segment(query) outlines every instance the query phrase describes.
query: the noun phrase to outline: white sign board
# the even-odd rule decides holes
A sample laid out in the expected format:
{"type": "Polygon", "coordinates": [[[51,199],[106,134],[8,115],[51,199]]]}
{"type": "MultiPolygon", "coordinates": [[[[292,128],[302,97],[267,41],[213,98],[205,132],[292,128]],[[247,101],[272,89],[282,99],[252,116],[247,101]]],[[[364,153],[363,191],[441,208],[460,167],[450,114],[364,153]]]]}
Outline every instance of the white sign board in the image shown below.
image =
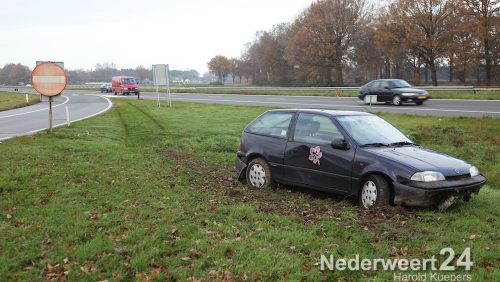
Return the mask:
{"type": "Polygon", "coordinates": [[[167,64],[155,64],[157,65],[152,65],[153,77],[153,79],[154,85],[159,86],[165,86],[169,85],[169,79],[168,75],[169,69],[169,65],[167,64]]]}
{"type": "Polygon", "coordinates": [[[366,104],[376,103],[378,102],[377,95],[365,95],[365,99],[364,100],[366,104]]]}
{"type": "Polygon", "coordinates": [[[59,65],[64,71],[64,62],[60,62],[48,61],[36,61],[36,66],[37,66],[43,63],[49,62],[59,65]]]}
{"type": "Polygon", "coordinates": [[[169,70],[169,65],[167,64],[154,64],[156,65],[152,65],[153,79],[154,85],[156,86],[157,98],[157,106],[160,107],[160,101],[159,86],[166,86],[169,103],[169,104],[171,108],[171,99],[169,82],[169,78],[168,74],[169,70]]]}

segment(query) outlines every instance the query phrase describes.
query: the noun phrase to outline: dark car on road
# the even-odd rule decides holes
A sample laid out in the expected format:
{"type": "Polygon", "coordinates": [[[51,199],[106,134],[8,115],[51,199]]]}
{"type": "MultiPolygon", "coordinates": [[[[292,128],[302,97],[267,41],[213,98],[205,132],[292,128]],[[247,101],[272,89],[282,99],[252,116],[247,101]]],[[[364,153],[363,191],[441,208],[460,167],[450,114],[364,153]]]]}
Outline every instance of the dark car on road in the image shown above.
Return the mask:
{"type": "Polygon", "coordinates": [[[101,83],[100,89],[101,93],[111,93],[113,91],[112,88],[112,84],[110,83],[103,83],[102,85],[101,83]]]}
{"type": "Polygon", "coordinates": [[[362,112],[305,109],[270,110],[257,118],[244,129],[235,161],[235,168],[241,180],[245,180],[250,187],[259,188],[283,184],[300,186],[358,197],[360,205],[366,208],[390,204],[408,206],[435,207],[446,208],[461,198],[468,200],[472,194],[477,194],[486,181],[477,168],[463,161],[418,145],[386,121],[375,115],[362,112]]]}
{"type": "Polygon", "coordinates": [[[367,104],[371,102],[368,95],[376,96],[376,101],[371,100],[373,102],[380,102],[391,103],[398,106],[405,102],[413,102],[420,106],[431,97],[426,90],[414,88],[406,81],[399,79],[378,79],[370,82],[361,87],[358,97],[367,104]]]}

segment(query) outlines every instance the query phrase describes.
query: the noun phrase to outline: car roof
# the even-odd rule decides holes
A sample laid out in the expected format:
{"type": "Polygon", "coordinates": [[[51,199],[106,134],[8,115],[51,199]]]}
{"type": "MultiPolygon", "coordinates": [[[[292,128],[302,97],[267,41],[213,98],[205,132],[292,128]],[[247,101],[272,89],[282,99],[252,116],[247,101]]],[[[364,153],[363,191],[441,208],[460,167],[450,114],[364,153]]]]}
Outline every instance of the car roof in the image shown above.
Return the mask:
{"type": "Polygon", "coordinates": [[[376,79],[378,80],[374,80],[371,82],[376,81],[406,81],[402,79],[376,79]]]}
{"type": "Polygon", "coordinates": [[[279,109],[275,110],[271,110],[267,112],[292,112],[309,113],[326,114],[332,116],[361,116],[359,115],[367,116],[371,116],[372,114],[366,112],[354,111],[333,110],[323,109],[279,109]]]}

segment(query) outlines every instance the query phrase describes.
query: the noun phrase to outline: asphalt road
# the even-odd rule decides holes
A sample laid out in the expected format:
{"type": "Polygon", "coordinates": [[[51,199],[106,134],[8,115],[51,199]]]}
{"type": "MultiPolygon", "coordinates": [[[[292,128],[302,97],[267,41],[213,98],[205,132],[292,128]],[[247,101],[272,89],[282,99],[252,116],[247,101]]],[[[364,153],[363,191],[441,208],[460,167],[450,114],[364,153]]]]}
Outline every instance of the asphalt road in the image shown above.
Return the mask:
{"type": "MultiPolygon", "coordinates": [[[[401,113],[421,115],[444,116],[454,116],[477,117],[487,116],[496,118],[500,118],[500,101],[496,100],[446,100],[442,99],[430,100],[426,102],[421,106],[409,103],[402,106],[396,106],[383,104],[378,104],[370,106],[365,104],[356,97],[337,98],[333,97],[307,96],[253,95],[223,94],[186,94],[171,94],[172,101],[178,101],[208,103],[241,105],[264,106],[290,108],[317,108],[376,112],[401,113]]],[[[141,93],[140,99],[157,99],[156,93],[141,93]]],[[[134,99],[138,98],[133,95],[129,96],[111,95],[104,95],[102,96],[134,99]]],[[[164,93],[160,93],[160,99],[165,104],[169,97],[164,93]]]]}
{"type": "MultiPolygon", "coordinates": [[[[487,116],[500,119],[500,101],[482,100],[429,100],[420,107],[413,104],[407,104],[398,107],[390,105],[380,104],[370,106],[364,104],[356,98],[345,98],[310,96],[249,95],[227,94],[171,94],[172,102],[177,101],[222,104],[261,106],[289,108],[317,108],[360,111],[379,112],[440,116],[457,116],[476,117],[487,116]]],[[[61,96],[55,98],[53,103],[54,127],[66,125],[66,105],[68,109],[71,123],[77,121],[97,115],[111,109],[112,103],[108,98],[138,99],[135,95],[126,96],[103,94],[96,91],[84,90],[65,90],[61,96]]],[[[28,107],[0,112],[0,141],[17,136],[31,134],[44,130],[48,128],[48,101],[45,97],[43,102],[28,107]]],[[[141,93],[140,99],[154,100],[158,98],[155,93],[141,93]]],[[[165,105],[169,99],[166,93],[160,93],[161,102],[165,105]]],[[[0,88],[0,91],[13,91],[13,88],[0,88]]],[[[23,91],[34,93],[34,89],[23,89],[23,91]]]]}
{"type": "MultiPolygon", "coordinates": [[[[88,91],[64,91],[62,95],[53,98],[53,127],[63,126],[67,124],[66,113],[67,106],[71,123],[94,116],[104,112],[111,108],[112,103],[108,98],[93,94],[88,91]]],[[[32,134],[49,128],[49,107],[48,98],[45,97],[40,103],[27,107],[6,111],[0,112],[0,141],[18,136],[32,134]]],[[[0,88],[0,91],[8,90],[12,92],[12,89],[4,89],[0,88]]],[[[15,95],[23,95],[21,94],[12,94],[15,95]]],[[[30,90],[29,92],[35,92],[30,90]]]]}

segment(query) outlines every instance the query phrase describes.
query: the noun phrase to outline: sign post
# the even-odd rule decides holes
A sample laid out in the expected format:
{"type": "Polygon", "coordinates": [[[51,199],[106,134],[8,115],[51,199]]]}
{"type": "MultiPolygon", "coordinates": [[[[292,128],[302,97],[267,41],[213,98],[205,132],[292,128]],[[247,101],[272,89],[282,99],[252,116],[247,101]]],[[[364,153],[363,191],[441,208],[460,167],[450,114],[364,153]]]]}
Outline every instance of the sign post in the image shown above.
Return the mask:
{"type": "Polygon", "coordinates": [[[160,107],[159,86],[166,86],[167,88],[167,93],[169,101],[169,105],[171,108],[171,99],[169,83],[169,65],[167,64],[155,64],[157,65],[152,65],[153,76],[153,80],[155,87],[156,85],[157,102],[157,106],[160,107]]]}
{"type": "Polygon", "coordinates": [[[52,133],[52,101],[54,96],[60,95],[65,88],[67,83],[67,78],[63,68],[58,64],[51,62],[37,62],[37,65],[33,71],[31,76],[32,84],[35,90],[42,95],[49,97],[49,132],[52,133]]]}

